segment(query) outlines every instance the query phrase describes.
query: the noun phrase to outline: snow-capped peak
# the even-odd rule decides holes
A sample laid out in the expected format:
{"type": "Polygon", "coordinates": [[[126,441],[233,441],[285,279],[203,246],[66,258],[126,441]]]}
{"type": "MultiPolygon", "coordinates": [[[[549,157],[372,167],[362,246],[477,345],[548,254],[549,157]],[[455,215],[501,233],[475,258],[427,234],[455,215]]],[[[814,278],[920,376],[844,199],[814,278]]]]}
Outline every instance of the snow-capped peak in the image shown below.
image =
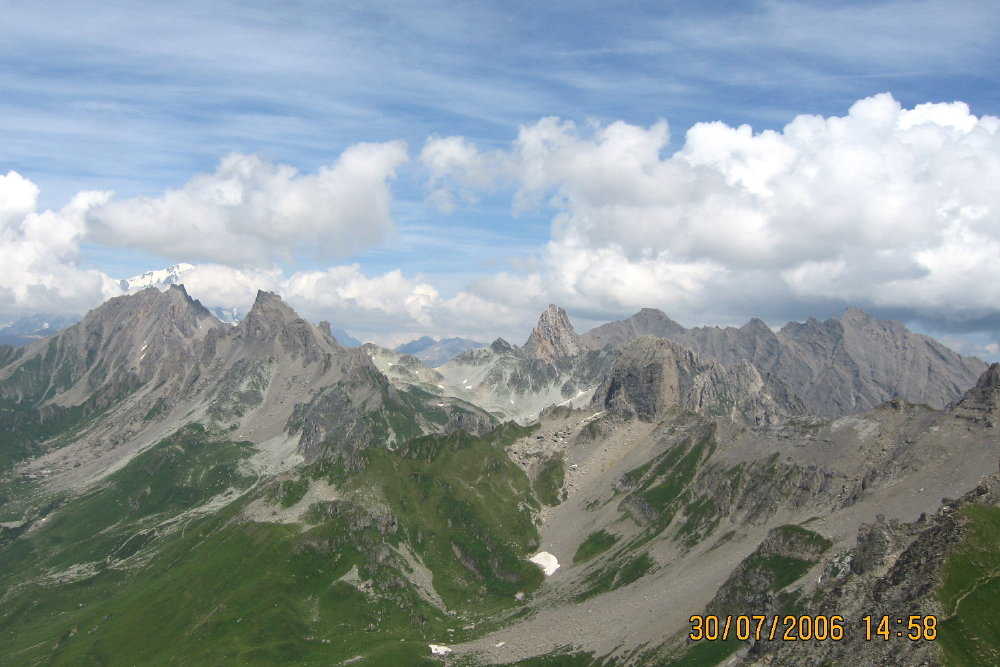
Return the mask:
{"type": "Polygon", "coordinates": [[[125,292],[133,292],[152,287],[163,289],[171,285],[181,283],[183,274],[195,267],[189,263],[179,263],[163,269],[150,271],[118,281],[120,286],[125,292]]]}

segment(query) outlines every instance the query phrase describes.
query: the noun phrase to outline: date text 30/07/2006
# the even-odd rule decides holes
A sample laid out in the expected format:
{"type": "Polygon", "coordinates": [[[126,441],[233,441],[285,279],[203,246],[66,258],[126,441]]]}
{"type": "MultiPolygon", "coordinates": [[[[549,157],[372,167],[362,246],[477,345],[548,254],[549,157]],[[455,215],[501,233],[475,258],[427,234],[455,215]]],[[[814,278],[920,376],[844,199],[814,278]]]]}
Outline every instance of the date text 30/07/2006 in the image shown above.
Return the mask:
{"type": "MultiPolygon", "coordinates": [[[[847,636],[847,628],[851,625],[842,615],[743,615],[735,616],[693,615],[688,619],[692,626],[687,638],[693,641],[726,641],[730,639],[762,641],[843,641],[847,636]]],[[[895,617],[887,615],[877,616],[867,615],[858,620],[865,641],[900,639],[915,641],[936,641],[938,618],[932,615],[914,615],[895,617]]]]}

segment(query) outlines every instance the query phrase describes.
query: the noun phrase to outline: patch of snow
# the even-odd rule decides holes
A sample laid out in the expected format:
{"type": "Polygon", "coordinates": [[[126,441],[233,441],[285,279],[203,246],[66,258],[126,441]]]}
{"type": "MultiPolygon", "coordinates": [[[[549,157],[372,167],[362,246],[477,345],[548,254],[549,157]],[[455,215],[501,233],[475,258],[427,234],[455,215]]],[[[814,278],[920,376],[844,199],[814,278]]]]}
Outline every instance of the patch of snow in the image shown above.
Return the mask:
{"type": "Polygon", "coordinates": [[[428,645],[433,655],[439,655],[443,656],[448,655],[452,653],[452,649],[444,645],[430,644],[428,645]]]}
{"type": "Polygon", "coordinates": [[[548,552],[543,551],[529,558],[530,561],[541,567],[545,576],[550,576],[555,573],[555,571],[559,569],[560,565],[556,557],[552,554],[548,552]]]}
{"type": "Polygon", "coordinates": [[[149,271],[142,274],[118,281],[122,289],[128,292],[136,291],[153,286],[163,290],[173,284],[182,283],[181,275],[193,269],[193,265],[185,263],[180,263],[161,270],[149,271]]]}

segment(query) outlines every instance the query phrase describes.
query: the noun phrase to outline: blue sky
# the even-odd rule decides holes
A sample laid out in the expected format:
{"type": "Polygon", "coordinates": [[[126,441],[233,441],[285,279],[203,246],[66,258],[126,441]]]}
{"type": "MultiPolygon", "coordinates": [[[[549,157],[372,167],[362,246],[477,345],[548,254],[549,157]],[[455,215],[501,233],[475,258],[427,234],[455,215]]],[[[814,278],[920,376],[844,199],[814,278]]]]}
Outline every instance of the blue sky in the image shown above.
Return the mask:
{"type": "MultiPolygon", "coordinates": [[[[494,315],[480,302],[476,325],[454,326],[457,301],[446,314],[414,316],[411,306],[361,305],[348,289],[349,306],[300,297],[302,309],[317,316],[330,313],[345,327],[388,340],[391,332],[484,335],[493,316],[498,333],[521,333],[539,303],[566,293],[571,312],[587,324],[630,312],[630,300],[590,294],[577,284],[570,290],[536,289],[533,300],[497,296],[500,277],[534,276],[551,281],[556,219],[564,213],[576,225],[584,213],[570,180],[549,179],[535,206],[513,210],[512,197],[527,186],[523,172],[476,180],[452,171],[438,177],[461,196],[449,213],[427,199],[434,173],[419,157],[429,139],[461,136],[480,153],[514,154],[520,130],[550,116],[574,122],[581,142],[617,121],[646,130],[662,119],[669,123],[669,139],[657,152],[663,160],[684,146],[687,128],[710,121],[779,131],[797,116],[844,117],[855,102],[887,91],[904,111],[922,103],[963,101],[974,118],[1000,115],[997,44],[1000,8],[985,2],[724,2],[480,2],[222,2],[212,3],[66,2],[34,3],[4,2],[5,29],[0,41],[0,173],[14,171],[38,186],[36,211],[59,210],[79,191],[114,191],[114,199],[156,198],[202,174],[212,174],[226,154],[238,153],[312,174],[359,142],[406,142],[406,159],[390,168],[391,218],[377,240],[343,252],[330,246],[311,253],[309,239],[279,258],[234,261],[223,255],[204,259],[239,270],[278,270],[283,276],[354,264],[363,280],[399,271],[406,281],[433,286],[442,301],[466,292],[495,305],[494,315]]],[[[859,304],[949,336],[988,357],[984,346],[996,342],[996,313],[978,300],[958,311],[893,294],[859,304]]],[[[135,209],[124,210],[102,233],[81,232],[73,266],[117,278],[187,259],[175,244],[118,243],[114,234],[135,209]]],[[[769,322],[835,314],[855,292],[818,293],[806,288],[759,301],[769,322]]],[[[669,298],[653,305],[679,313],[686,324],[740,322],[748,314],[688,295],[675,310],[669,298]]],[[[31,310],[32,302],[19,297],[7,311],[31,310]]],[[[723,256],[687,255],[685,266],[723,256]]],[[[990,209],[986,219],[994,229],[998,211],[990,209]]],[[[610,249],[629,243],[603,237],[610,249]]]]}

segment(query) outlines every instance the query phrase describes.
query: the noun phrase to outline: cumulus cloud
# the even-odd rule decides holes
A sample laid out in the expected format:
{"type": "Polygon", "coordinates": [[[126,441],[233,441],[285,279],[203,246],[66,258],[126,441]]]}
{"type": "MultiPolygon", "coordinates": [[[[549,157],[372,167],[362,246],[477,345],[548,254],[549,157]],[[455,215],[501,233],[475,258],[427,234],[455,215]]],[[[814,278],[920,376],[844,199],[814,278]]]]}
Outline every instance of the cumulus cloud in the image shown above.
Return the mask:
{"type": "Polygon", "coordinates": [[[85,219],[87,212],[107,201],[109,194],[101,192],[81,192],[60,211],[37,211],[38,186],[16,172],[12,171],[0,176],[0,268],[0,312],[8,316],[25,312],[40,311],[59,313],[78,312],[118,293],[117,283],[100,271],[80,269],[77,264],[79,243],[85,232],[85,219]]]}
{"type": "Polygon", "coordinates": [[[442,212],[451,213],[458,205],[457,198],[469,204],[477,200],[476,191],[492,189],[504,175],[501,167],[506,161],[505,153],[498,151],[487,153],[481,152],[471,141],[461,136],[440,137],[432,136],[426,141],[419,157],[420,162],[429,173],[427,201],[442,212]]]}
{"type": "Polygon", "coordinates": [[[518,322],[518,310],[464,290],[449,298],[443,297],[435,286],[418,276],[408,276],[396,269],[377,275],[367,275],[358,264],[342,265],[314,271],[300,271],[286,274],[279,270],[239,269],[223,265],[201,264],[184,271],[181,278],[188,293],[208,306],[236,307],[245,312],[252,306],[258,288],[278,293],[303,316],[313,320],[325,319],[372,340],[397,343],[420,334],[455,334],[493,336],[509,330],[508,322],[518,322]]]}
{"type": "Polygon", "coordinates": [[[38,187],[14,172],[0,178],[0,262],[9,269],[0,276],[0,311],[46,304],[65,310],[72,304],[93,305],[117,289],[106,275],[77,268],[77,248],[83,239],[136,247],[199,264],[183,277],[190,292],[208,305],[249,306],[258,288],[280,292],[302,314],[389,341],[402,332],[519,338],[549,301],[565,305],[580,319],[611,319],[645,306],[660,307],[687,324],[738,322],[756,314],[772,320],[831,312],[845,305],[858,305],[964,334],[1000,320],[1000,118],[975,115],[961,102],[903,107],[888,93],[856,101],[844,116],[798,116],[780,130],[757,132],[716,122],[693,125],[674,151],[667,121],[642,127],[622,122],[578,124],[552,117],[522,127],[509,147],[485,150],[462,137],[430,137],[419,153],[433,202],[452,208],[484,191],[510,188],[513,212],[542,209],[552,212],[551,236],[536,264],[521,270],[485,275],[455,293],[420,275],[395,270],[372,274],[356,263],[288,273],[273,263],[308,246],[331,258],[375,243],[391,230],[389,181],[407,154],[402,143],[358,145],[347,150],[334,165],[309,176],[250,156],[229,156],[217,169],[159,197],[115,201],[108,193],[82,193],[62,210],[37,212],[38,187]]]}
{"type": "MultiPolygon", "coordinates": [[[[646,305],[658,306],[697,323],[774,313],[790,304],[852,304],[912,313],[923,318],[969,318],[1000,310],[1000,190],[1000,118],[973,115],[962,102],[923,104],[906,110],[888,93],[856,101],[844,117],[797,116],[780,131],[755,131],[714,122],[692,125],[679,149],[668,155],[669,126],[662,121],[645,128],[621,122],[584,127],[551,117],[521,128],[512,145],[492,162],[493,173],[514,185],[513,209],[543,206],[553,209],[552,237],[546,249],[546,268],[534,276],[497,276],[481,285],[491,298],[507,293],[506,303],[516,303],[535,293],[537,304],[553,299],[585,311],[613,315],[646,305]]],[[[434,142],[463,146],[450,161],[430,162],[441,178],[468,188],[470,181],[454,171],[467,164],[480,181],[484,155],[452,138],[429,141],[422,155],[450,155],[434,142]]]]}
{"type": "MultiPolygon", "coordinates": [[[[183,190],[140,204],[135,200],[115,203],[110,192],[81,192],[60,211],[37,211],[38,186],[14,171],[0,177],[0,286],[0,316],[16,316],[31,312],[80,313],[121,292],[119,281],[99,271],[82,269],[78,265],[81,242],[107,232],[107,228],[95,232],[93,227],[113,220],[135,234],[157,216],[178,213],[187,205],[197,208],[213,198],[249,206],[245,199],[276,191],[272,186],[258,188],[248,196],[246,175],[263,170],[268,179],[312,191],[287,169],[272,167],[255,158],[230,157],[214,175],[194,178],[183,190]],[[153,217],[129,226],[124,212],[148,205],[155,210],[153,217]],[[236,173],[231,182],[219,176],[224,173],[236,173]]],[[[374,340],[396,340],[423,333],[452,334],[480,331],[496,333],[495,323],[511,316],[511,308],[463,291],[447,299],[428,280],[393,270],[371,276],[357,264],[338,265],[319,270],[287,272],[266,261],[257,266],[238,266],[209,262],[185,266],[180,278],[190,294],[208,306],[236,307],[247,312],[260,288],[279,293],[304,316],[314,320],[327,319],[374,340]]],[[[217,222],[234,211],[208,215],[217,222]]],[[[145,248],[156,247],[156,238],[143,241],[145,248]]],[[[362,237],[367,230],[358,228],[355,234],[362,237]]],[[[382,167],[374,166],[370,173],[377,174],[382,167]]]]}
{"type": "Polygon", "coordinates": [[[406,144],[398,141],[378,144],[362,143],[346,148],[334,165],[320,168],[316,174],[301,174],[291,166],[272,164],[256,156],[233,154],[223,158],[215,172],[196,176],[180,188],[159,196],[110,201],[88,212],[89,236],[101,244],[138,248],[177,260],[204,261],[233,265],[257,265],[287,259],[300,252],[327,259],[347,256],[382,241],[392,230],[390,182],[397,168],[407,160],[406,144]]]}

